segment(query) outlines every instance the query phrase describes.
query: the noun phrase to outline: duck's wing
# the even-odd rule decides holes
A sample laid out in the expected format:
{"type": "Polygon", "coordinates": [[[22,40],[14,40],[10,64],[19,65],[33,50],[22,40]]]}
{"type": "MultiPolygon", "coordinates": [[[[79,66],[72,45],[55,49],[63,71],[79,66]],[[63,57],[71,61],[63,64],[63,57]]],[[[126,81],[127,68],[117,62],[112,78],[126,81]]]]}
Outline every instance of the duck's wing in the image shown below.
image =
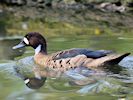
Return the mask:
{"type": "Polygon", "coordinates": [[[95,51],[87,49],[77,48],[73,48],[75,49],[70,49],[62,51],[52,54],[52,59],[56,60],[64,58],[68,58],[69,56],[69,58],[74,57],[78,55],[84,55],[88,58],[93,58],[94,59],[103,57],[107,55],[108,54],[112,53],[112,51],[104,50],[97,50],[95,51]]]}

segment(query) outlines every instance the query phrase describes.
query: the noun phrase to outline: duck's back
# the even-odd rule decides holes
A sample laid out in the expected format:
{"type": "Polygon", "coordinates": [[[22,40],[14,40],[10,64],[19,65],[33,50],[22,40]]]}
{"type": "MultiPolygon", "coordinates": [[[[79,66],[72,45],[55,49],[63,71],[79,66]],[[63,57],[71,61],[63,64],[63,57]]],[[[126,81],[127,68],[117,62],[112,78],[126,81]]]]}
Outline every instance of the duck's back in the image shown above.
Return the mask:
{"type": "Polygon", "coordinates": [[[95,59],[103,57],[107,55],[108,54],[112,53],[112,51],[106,50],[96,50],[96,51],[88,49],[78,48],[72,48],[74,49],[70,49],[62,51],[52,54],[54,60],[65,58],[72,57],[74,57],[78,55],[84,55],[88,58],[92,58],[95,59]]]}

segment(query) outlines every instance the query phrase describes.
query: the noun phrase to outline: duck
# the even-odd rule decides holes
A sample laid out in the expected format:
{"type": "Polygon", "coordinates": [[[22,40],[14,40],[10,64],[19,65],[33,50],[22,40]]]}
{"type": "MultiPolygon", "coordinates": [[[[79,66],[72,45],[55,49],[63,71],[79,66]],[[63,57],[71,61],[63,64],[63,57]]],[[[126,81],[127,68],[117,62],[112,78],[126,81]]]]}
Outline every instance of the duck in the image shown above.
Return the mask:
{"type": "MultiPolygon", "coordinates": [[[[130,53],[117,54],[113,52],[110,50],[92,50],[85,48],[73,48],[56,52],[51,54],[48,54],[47,50],[47,46],[46,39],[38,32],[28,32],[23,38],[20,43],[13,47],[13,49],[16,49],[25,47],[29,46],[33,48],[35,51],[34,57],[33,57],[35,64],[39,66],[40,67],[36,67],[34,71],[35,71],[35,76],[39,76],[50,77],[54,77],[62,75],[62,73],[64,73],[70,71],[74,71],[72,72],[74,75],[75,73],[76,78],[79,78],[77,74],[76,75],[74,69],[78,70],[82,75],[87,76],[86,73],[90,73],[93,71],[93,72],[98,71],[102,71],[109,68],[109,69],[113,69],[113,65],[118,65],[118,64],[123,58],[127,57],[130,53]],[[85,71],[81,69],[89,69],[88,71],[84,72],[85,71]],[[44,69],[46,70],[41,70],[38,68],[44,69]],[[92,70],[91,72],[89,70],[92,70]],[[108,67],[109,66],[111,67],[108,67]]],[[[30,81],[29,80],[25,82],[27,83],[26,84],[30,81]]],[[[66,73],[69,75],[72,74],[70,73],[66,73]]],[[[40,78],[41,77],[37,78],[40,79],[40,78]]]]}

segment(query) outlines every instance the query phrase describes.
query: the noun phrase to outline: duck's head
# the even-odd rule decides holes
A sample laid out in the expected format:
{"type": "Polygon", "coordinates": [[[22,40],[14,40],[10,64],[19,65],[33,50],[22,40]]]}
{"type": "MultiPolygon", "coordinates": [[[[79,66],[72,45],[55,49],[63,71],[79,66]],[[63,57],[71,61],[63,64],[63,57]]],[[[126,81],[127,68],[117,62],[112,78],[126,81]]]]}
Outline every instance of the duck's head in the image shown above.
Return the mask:
{"type": "Polygon", "coordinates": [[[15,49],[22,48],[26,46],[30,46],[34,48],[35,49],[35,53],[40,53],[38,52],[47,53],[47,47],[45,38],[40,34],[36,32],[31,32],[27,34],[26,34],[22,40],[19,44],[13,47],[13,49],[15,49]]]}

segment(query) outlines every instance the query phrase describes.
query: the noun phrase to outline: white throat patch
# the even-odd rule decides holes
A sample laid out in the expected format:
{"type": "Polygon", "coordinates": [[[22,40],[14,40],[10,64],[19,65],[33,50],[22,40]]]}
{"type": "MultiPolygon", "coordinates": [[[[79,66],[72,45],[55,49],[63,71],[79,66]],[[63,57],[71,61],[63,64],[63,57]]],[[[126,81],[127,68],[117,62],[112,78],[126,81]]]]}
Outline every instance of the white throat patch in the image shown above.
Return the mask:
{"type": "Polygon", "coordinates": [[[29,44],[29,42],[27,38],[25,36],[23,40],[28,46],[29,44]]]}
{"type": "Polygon", "coordinates": [[[37,45],[39,46],[35,49],[35,54],[38,54],[41,50],[41,45],[37,45]]]}

